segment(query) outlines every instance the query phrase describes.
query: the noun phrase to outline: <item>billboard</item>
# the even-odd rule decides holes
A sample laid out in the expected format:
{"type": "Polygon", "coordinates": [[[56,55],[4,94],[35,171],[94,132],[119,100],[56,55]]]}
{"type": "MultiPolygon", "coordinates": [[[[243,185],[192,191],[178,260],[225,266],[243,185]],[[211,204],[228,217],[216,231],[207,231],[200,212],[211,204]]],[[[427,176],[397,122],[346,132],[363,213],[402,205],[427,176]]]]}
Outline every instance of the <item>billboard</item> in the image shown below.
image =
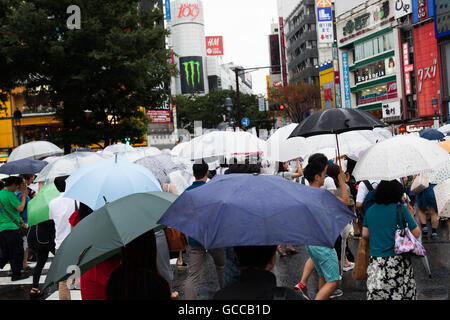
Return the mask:
{"type": "Polygon", "coordinates": [[[286,51],[285,38],[284,25],[284,21],[283,17],[279,17],[280,37],[281,53],[282,73],[283,82],[284,86],[287,86],[288,82],[287,75],[287,66],[286,51]]]}
{"type": "Polygon", "coordinates": [[[165,0],[165,5],[166,19],[167,21],[171,21],[171,13],[170,0],[165,0]]]}
{"type": "Polygon", "coordinates": [[[332,8],[331,0],[316,0],[317,20],[318,42],[321,43],[333,43],[334,41],[333,25],[332,8]]]}
{"type": "Polygon", "coordinates": [[[436,37],[441,37],[445,36],[450,35],[450,0],[435,0],[435,5],[436,10],[435,15],[436,13],[435,21],[436,37]]]}
{"type": "Polygon", "coordinates": [[[219,56],[224,54],[223,45],[223,37],[221,36],[207,36],[206,39],[206,52],[208,56],[219,56]]]}
{"type": "Polygon", "coordinates": [[[161,123],[165,124],[170,123],[172,122],[171,117],[171,110],[146,110],[146,113],[149,118],[150,120],[151,118],[151,123],[161,123]]]}
{"type": "Polygon", "coordinates": [[[271,74],[279,74],[281,73],[280,60],[281,62],[280,56],[280,52],[279,39],[278,34],[271,34],[273,35],[269,35],[270,55],[271,59],[271,66],[272,66],[271,70],[271,74]]]}
{"type": "Polygon", "coordinates": [[[398,19],[403,17],[412,13],[412,4],[411,0],[396,0],[394,6],[394,11],[395,19],[398,19]]]}
{"type": "Polygon", "coordinates": [[[412,0],[413,19],[413,23],[416,24],[423,21],[433,17],[435,16],[434,0],[412,0]]]}
{"type": "Polygon", "coordinates": [[[348,52],[342,52],[342,64],[344,88],[345,108],[351,108],[350,84],[349,64],[348,57],[348,52]]]}
{"type": "Polygon", "coordinates": [[[187,57],[180,57],[180,78],[181,84],[182,94],[189,94],[197,92],[204,92],[205,90],[203,68],[203,62],[201,56],[191,56],[187,57]]]}

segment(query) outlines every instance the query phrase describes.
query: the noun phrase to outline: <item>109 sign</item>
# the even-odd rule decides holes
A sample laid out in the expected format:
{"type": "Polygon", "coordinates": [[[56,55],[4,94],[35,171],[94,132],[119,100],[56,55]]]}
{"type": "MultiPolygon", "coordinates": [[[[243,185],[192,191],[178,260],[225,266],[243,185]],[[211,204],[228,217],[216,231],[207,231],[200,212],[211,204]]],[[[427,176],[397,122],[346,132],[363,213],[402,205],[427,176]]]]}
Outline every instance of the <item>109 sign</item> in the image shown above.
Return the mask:
{"type": "Polygon", "coordinates": [[[181,4],[180,6],[178,18],[188,17],[192,16],[192,21],[193,21],[199,16],[200,12],[199,5],[197,4],[193,4],[187,3],[185,4],[181,4]]]}

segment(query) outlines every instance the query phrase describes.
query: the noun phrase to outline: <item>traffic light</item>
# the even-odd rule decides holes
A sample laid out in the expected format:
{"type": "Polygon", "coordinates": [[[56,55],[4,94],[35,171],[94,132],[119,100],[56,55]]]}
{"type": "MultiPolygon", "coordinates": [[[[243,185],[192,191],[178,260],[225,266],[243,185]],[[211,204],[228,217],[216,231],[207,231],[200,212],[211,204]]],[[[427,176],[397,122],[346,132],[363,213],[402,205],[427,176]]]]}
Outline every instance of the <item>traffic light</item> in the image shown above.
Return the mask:
{"type": "Polygon", "coordinates": [[[281,104],[273,104],[269,106],[269,111],[283,111],[285,110],[285,106],[281,104]]]}

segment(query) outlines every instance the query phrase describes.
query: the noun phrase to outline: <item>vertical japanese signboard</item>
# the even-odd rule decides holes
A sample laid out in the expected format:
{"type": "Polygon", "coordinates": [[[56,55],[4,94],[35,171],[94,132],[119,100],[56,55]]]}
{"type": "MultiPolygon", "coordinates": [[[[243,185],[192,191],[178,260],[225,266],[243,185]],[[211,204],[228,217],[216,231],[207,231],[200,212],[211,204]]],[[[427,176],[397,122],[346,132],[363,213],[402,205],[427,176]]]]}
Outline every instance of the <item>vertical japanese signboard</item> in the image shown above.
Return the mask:
{"type": "Polygon", "coordinates": [[[409,64],[409,50],[408,43],[404,43],[403,46],[403,53],[404,69],[405,87],[405,91],[406,95],[410,95],[412,93],[411,86],[411,81],[410,72],[412,72],[414,68],[414,66],[409,64]]]}
{"type": "Polygon", "coordinates": [[[279,39],[278,34],[273,34],[269,36],[270,47],[271,65],[271,74],[279,74],[281,73],[280,62],[280,54],[279,39]]]}
{"type": "Polygon", "coordinates": [[[316,0],[317,16],[317,21],[318,43],[334,43],[333,23],[332,12],[332,7],[331,0],[316,0]]]}
{"type": "Polygon", "coordinates": [[[284,22],[283,17],[279,17],[280,36],[281,56],[282,75],[283,81],[283,85],[287,87],[288,82],[287,77],[287,69],[286,64],[287,66],[286,55],[285,39],[284,28],[284,22]]]}
{"type": "Polygon", "coordinates": [[[345,104],[345,108],[351,108],[350,84],[349,67],[348,56],[348,52],[342,52],[342,68],[343,72],[344,92],[345,104]]]}

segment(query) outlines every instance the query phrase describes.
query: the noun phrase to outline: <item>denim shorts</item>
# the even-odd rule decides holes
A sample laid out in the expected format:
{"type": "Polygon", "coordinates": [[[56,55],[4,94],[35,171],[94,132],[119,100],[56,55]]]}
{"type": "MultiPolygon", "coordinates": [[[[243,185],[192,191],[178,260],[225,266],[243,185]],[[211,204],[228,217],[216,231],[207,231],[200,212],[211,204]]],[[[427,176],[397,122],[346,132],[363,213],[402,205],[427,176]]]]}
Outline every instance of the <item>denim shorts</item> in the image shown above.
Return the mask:
{"type": "Polygon", "coordinates": [[[326,282],[332,282],[340,280],[340,273],[339,264],[337,256],[335,249],[319,246],[305,246],[313,262],[319,277],[324,277],[326,282]]]}

